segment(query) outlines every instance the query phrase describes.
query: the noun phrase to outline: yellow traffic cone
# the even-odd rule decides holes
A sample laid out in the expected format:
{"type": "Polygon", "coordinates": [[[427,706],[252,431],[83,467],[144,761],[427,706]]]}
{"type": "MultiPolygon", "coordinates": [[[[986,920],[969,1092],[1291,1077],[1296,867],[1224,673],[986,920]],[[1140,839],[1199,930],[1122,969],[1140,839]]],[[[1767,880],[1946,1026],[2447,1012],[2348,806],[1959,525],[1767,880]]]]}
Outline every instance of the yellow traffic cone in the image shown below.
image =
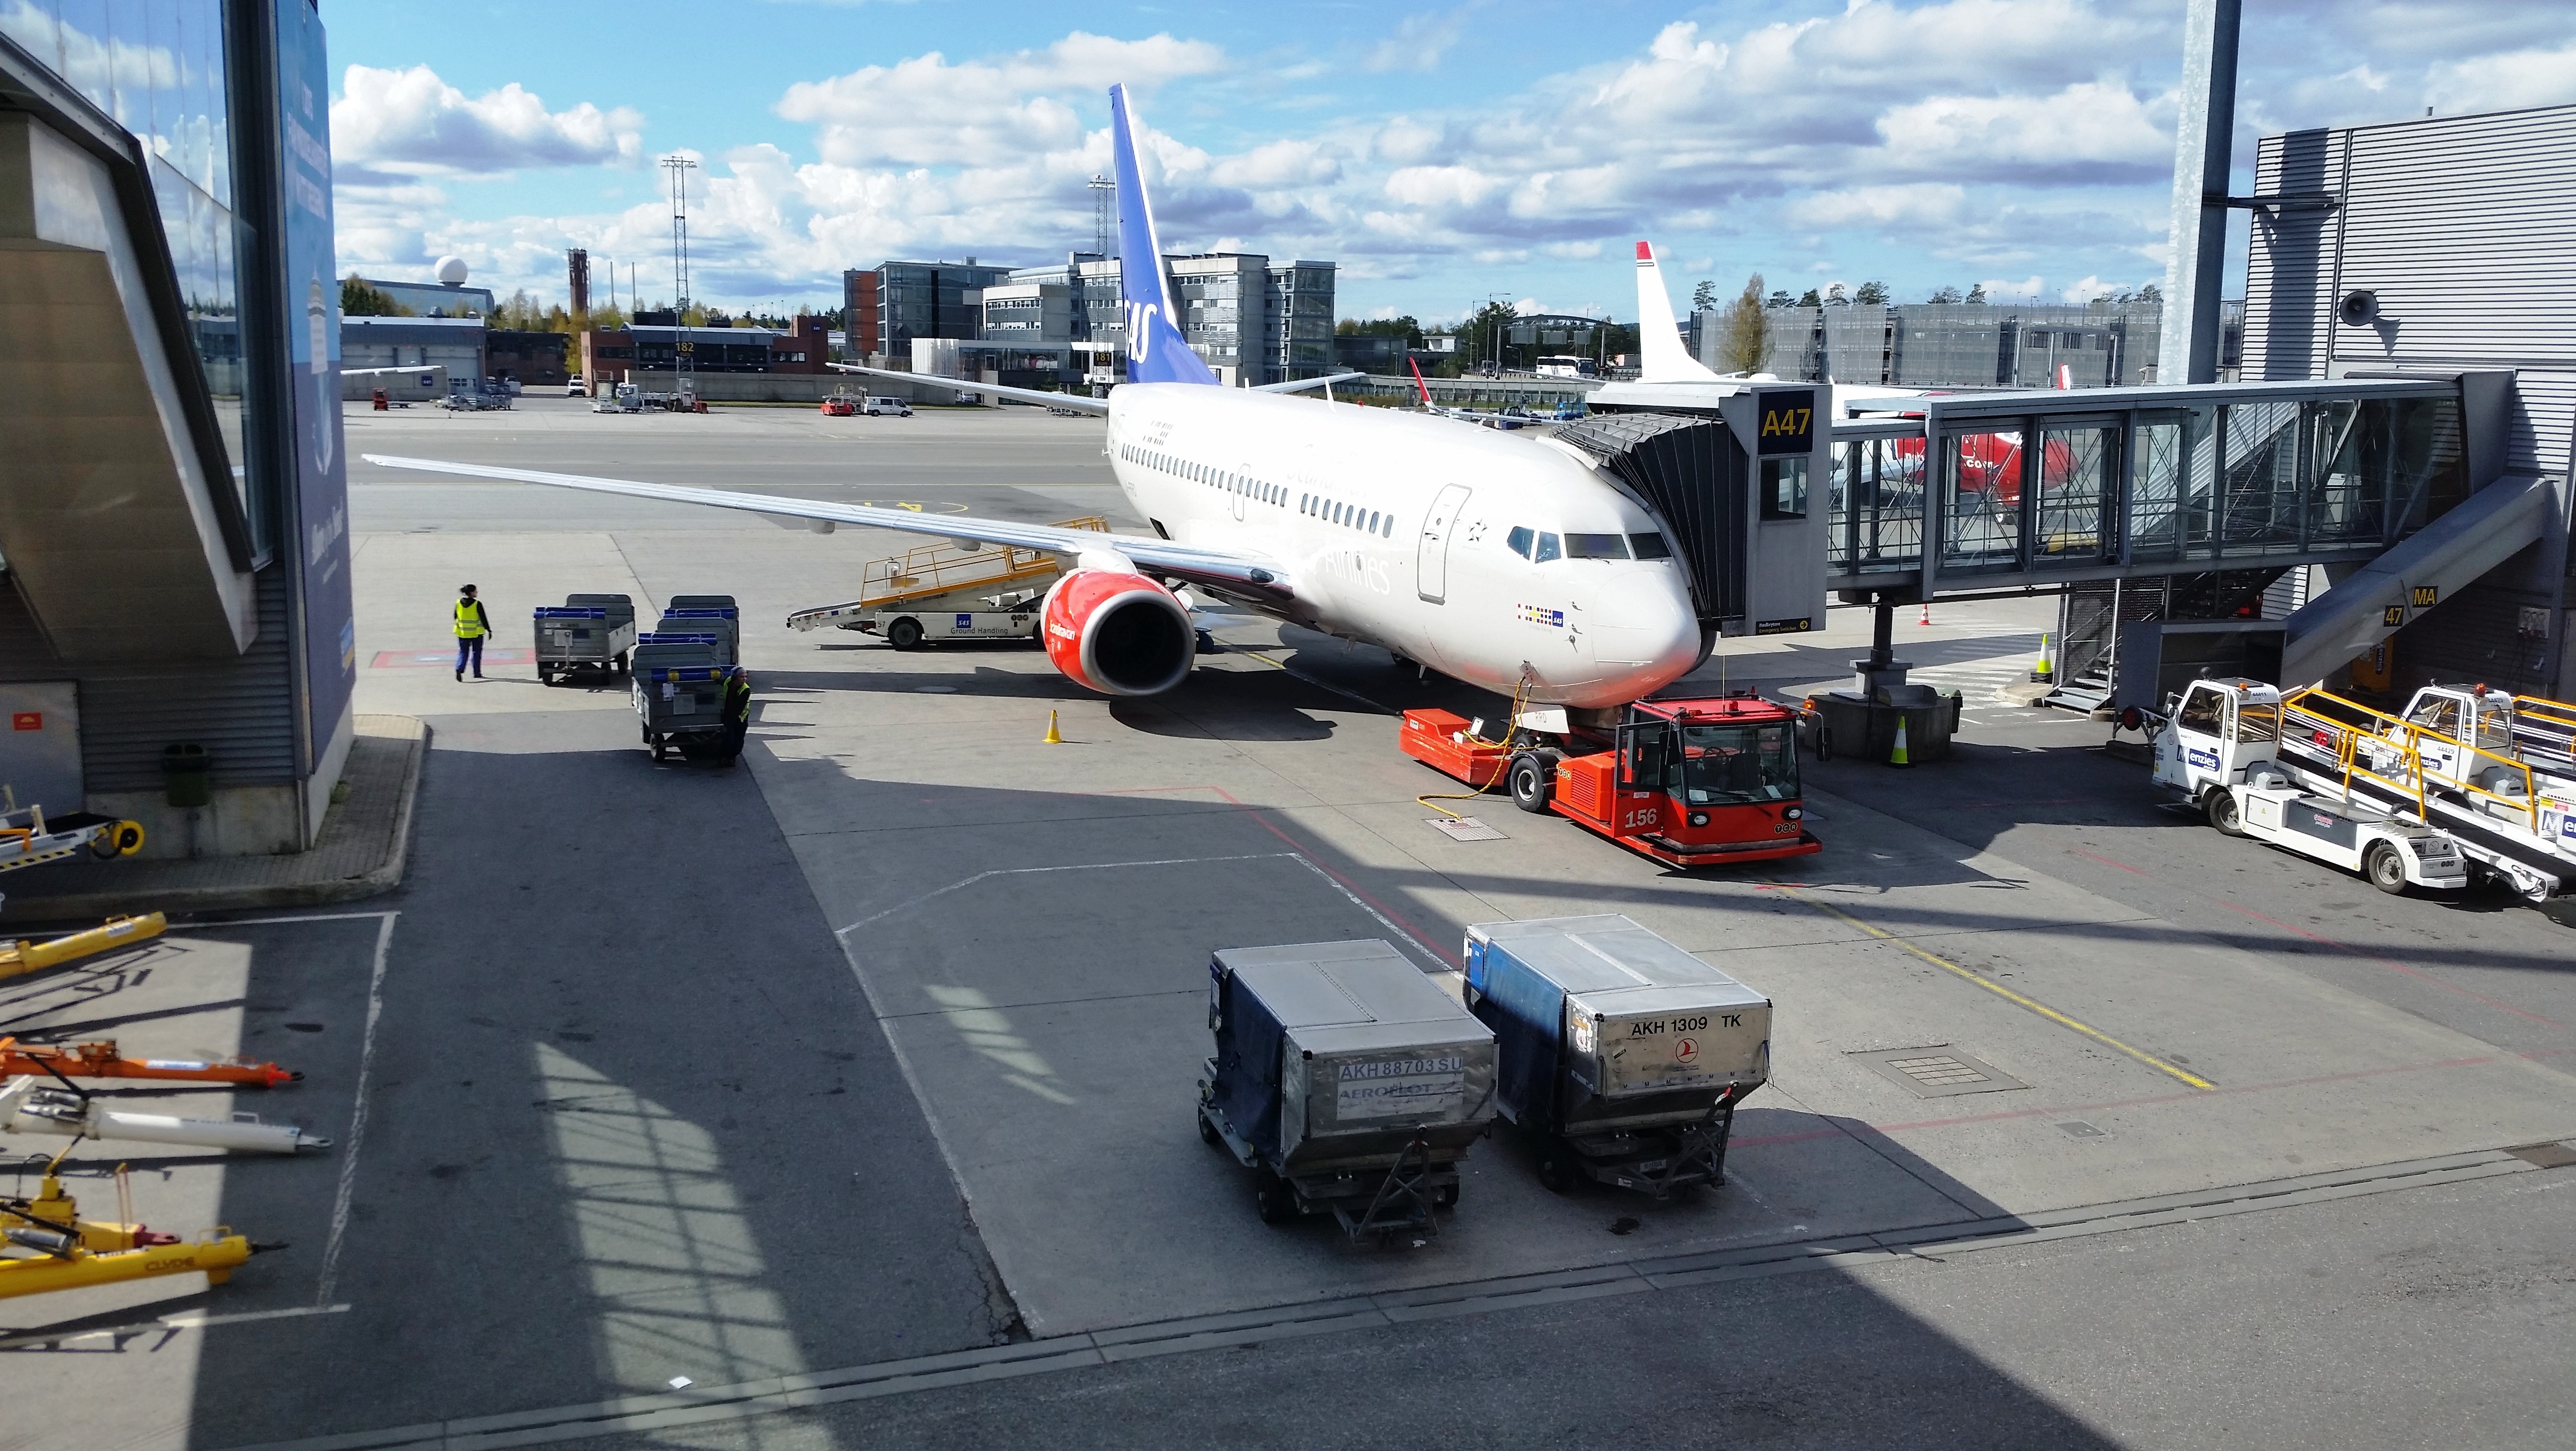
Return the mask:
{"type": "Polygon", "coordinates": [[[1060,744],[1064,743],[1059,731],[1057,712],[1051,709],[1049,716],[1049,723],[1042,742],[1046,744],[1060,744]]]}
{"type": "Polygon", "coordinates": [[[1902,767],[1910,766],[1906,717],[1900,712],[1898,719],[1893,748],[1889,763],[1893,766],[1902,767]]]}
{"type": "Polygon", "coordinates": [[[2033,682],[2044,683],[2052,682],[2053,676],[2053,669],[2050,656],[2049,635],[2043,632],[2038,657],[2032,669],[2030,678],[2033,682]]]}

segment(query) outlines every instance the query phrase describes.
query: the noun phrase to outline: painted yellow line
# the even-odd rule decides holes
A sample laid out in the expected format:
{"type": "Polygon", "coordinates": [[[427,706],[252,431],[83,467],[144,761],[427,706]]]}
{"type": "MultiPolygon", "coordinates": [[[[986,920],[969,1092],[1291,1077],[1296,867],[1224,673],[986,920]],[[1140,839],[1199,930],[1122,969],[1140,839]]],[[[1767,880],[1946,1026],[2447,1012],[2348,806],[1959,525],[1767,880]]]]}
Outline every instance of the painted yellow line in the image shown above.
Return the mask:
{"type": "Polygon", "coordinates": [[[1777,884],[1776,890],[1796,901],[1844,921],[1875,938],[1890,942],[1916,957],[2060,1025],[2107,1046],[2195,1088],[2206,1090],[2215,1089],[2214,1084],[2115,1038],[2091,1026],[1921,948],[1899,936],[1876,927],[1832,905],[1808,898],[1788,884],[1777,884]]]}

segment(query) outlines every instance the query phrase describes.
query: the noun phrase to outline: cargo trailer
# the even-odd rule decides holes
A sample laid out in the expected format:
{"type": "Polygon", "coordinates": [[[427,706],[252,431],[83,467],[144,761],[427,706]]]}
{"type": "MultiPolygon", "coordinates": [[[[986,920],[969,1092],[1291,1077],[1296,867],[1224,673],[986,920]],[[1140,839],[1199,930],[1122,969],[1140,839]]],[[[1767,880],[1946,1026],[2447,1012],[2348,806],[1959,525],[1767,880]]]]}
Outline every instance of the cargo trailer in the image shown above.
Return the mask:
{"type": "Polygon", "coordinates": [[[551,686],[578,670],[596,670],[612,678],[624,673],[638,636],[633,602],[626,594],[568,594],[565,606],[534,609],[535,661],[541,684],[551,686]]]}
{"type": "Polygon", "coordinates": [[[1353,1240],[1433,1233],[1435,1208],[1455,1205],[1459,1191],[1458,1164],[1491,1123],[1495,1066],[1495,1035],[1431,978],[1381,939],[1217,950],[1211,960],[1210,1024],[1216,1049],[1202,1069],[1198,1115],[1201,1134],[1254,1173],[1256,1209],[1266,1223],[1330,1212],[1353,1240]]]}
{"type": "Polygon", "coordinates": [[[1537,1138],[1541,1183],[1559,1193],[1585,1178],[1664,1197],[1678,1190],[1721,1184],[1734,1107],[1769,1077],[1771,1004],[1766,997],[1622,915],[1599,915],[1470,926],[1466,936],[1466,1004],[1497,1035],[1497,1112],[1537,1138]]]}

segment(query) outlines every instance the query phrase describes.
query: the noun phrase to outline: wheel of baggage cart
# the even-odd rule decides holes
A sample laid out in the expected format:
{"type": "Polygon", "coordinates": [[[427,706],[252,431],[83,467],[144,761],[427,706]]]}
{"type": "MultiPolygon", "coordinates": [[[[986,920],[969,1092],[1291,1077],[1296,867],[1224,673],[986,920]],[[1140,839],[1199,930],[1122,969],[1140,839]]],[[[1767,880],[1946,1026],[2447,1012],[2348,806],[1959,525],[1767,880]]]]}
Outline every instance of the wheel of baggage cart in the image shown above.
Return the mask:
{"type": "Polygon", "coordinates": [[[1507,767],[1507,787],[1514,804],[1525,813],[1542,813],[1547,810],[1552,788],[1552,766],[1543,752],[1529,751],[1514,756],[1507,767]]]}
{"type": "Polygon", "coordinates": [[[2372,885],[2389,894],[2403,894],[2408,886],[2404,864],[2398,848],[2382,840],[2371,848],[2363,863],[2365,874],[2372,885]]]}
{"type": "Polygon", "coordinates": [[[1537,1165],[1537,1175],[1543,1187],[1556,1194],[1567,1194],[1574,1185],[1576,1176],[1572,1164],[1560,1149],[1542,1152],[1537,1165]]]}
{"type": "Polygon", "coordinates": [[[1198,1127],[1200,1136],[1204,1142],[1211,1146],[1223,1147],[1223,1140],[1203,1107],[1197,1114],[1198,1127]]]}
{"type": "Polygon", "coordinates": [[[1276,1225],[1294,1220],[1297,1216],[1294,1191],[1285,1179],[1264,1169],[1259,1173],[1255,1187],[1255,1207],[1262,1222],[1276,1225]]]}
{"type": "Polygon", "coordinates": [[[2223,834],[2240,837],[2243,833],[2238,805],[2231,791],[2222,788],[2213,791],[2208,798],[2205,809],[2209,823],[2223,834]]]}
{"type": "Polygon", "coordinates": [[[885,637],[892,648],[899,651],[909,651],[919,648],[923,641],[924,632],[919,622],[912,617],[901,617],[889,623],[885,630],[885,637]]]}

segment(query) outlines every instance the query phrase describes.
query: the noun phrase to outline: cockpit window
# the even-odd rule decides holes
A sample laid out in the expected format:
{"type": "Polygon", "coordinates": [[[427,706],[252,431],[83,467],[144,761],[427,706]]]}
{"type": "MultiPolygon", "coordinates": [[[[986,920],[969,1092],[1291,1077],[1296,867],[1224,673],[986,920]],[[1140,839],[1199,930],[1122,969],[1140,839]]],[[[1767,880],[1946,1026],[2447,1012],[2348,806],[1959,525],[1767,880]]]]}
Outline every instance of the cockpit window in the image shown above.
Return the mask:
{"type": "Polygon", "coordinates": [[[1635,558],[1642,560],[1671,558],[1671,551],[1663,535],[1651,532],[1629,535],[1635,558]]]}
{"type": "Polygon", "coordinates": [[[1630,557],[1625,538],[1619,534],[1570,533],[1565,538],[1567,557],[1575,559],[1626,559],[1630,557]]]}
{"type": "Polygon", "coordinates": [[[1533,531],[1525,527],[1516,527],[1509,531],[1506,542],[1513,552],[1525,558],[1530,557],[1535,537],[1533,531]]]}
{"type": "Polygon", "coordinates": [[[1536,562],[1547,562],[1559,559],[1562,555],[1559,536],[1551,532],[1541,532],[1537,537],[1536,549],[1533,557],[1536,562]]]}

